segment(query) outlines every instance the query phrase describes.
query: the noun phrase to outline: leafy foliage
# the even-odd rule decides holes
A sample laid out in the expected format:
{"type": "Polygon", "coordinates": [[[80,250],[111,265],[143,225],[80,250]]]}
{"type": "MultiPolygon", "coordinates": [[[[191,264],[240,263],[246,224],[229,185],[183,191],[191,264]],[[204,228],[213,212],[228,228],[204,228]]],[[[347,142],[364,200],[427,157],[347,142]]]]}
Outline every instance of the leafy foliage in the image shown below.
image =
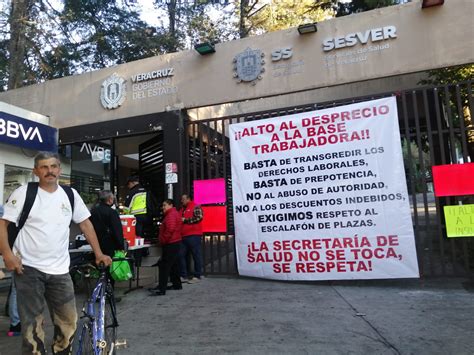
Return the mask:
{"type": "Polygon", "coordinates": [[[8,4],[1,4],[0,13],[0,90],[4,89],[9,78],[21,76],[14,85],[8,85],[11,88],[110,66],[165,53],[170,46],[170,40],[166,29],[151,27],[140,19],[140,15],[133,6],[118,0],[64,0],[60,7],[56,8],[47,0],[29,0],[30,5],[22,15],[15,18],[13,8],[25,1],[13,0],[8,4]],[[12,40],[18,37],[23,40],[12,46],[12,40]]]}
{"type": "MultiPolygon", "coordinates": [[[[461,85],[459,89],[460,103],[461,107],[459,107],[454,94],[446,97],[444,92],[440,92],[443,104],[447,101],[453,116],[454,121],[459,124],[459,121],[463,120],[467,136],[468,148],[470,156],[474,158],[474,121],[471,110],[472,95],[467,88],[467,86],[461,85]]],[[[428,78],[421,81],[419,84],[426,85],[445,85],[474,79],[474,64],[468,64],[460,66],[437,69],[428,71],[428,78]]]]}
{"type": "Polygon", "coordinates": [[[395,5],[401,2],[400,0],[353,0],[350,2],[345,2],[337,1],[336,8],[337,8],[337,12],[336,16],[338,17],[370,10],[383,7],[395,5]]]}
{"type": "Polygon", "coordinates": [[[115,0],[64,0],[64,9],[61,15],[61,25],[69,35],[70,39],[79,38],[71,41],[73,51],[70,55],[82,61],[74,63],[79,67],[86,65],[89,69],[95,69],[139,59],[163,53],[166,40],[156,29],[150,27],[139,18],[139,13],[130,8],[117,7],[115,0]]]}
{"type": "Polygon", "coordinates": [[[427,85],[442,85],[474,79],[474,64],[469,64],[461,66],[436,69],[428,71],[428,78],[420,82],[420,84],[427,85]]]}
{"type": "Polygon", "coordinates": [[[267,4],[250,19],[251,27],[251,32],[259,33],[275,31],[295,27],[301,24],[321,21],[333,17],[333,11],[320,4],[318,7],[314,0],[276,0],[267,4]]]}

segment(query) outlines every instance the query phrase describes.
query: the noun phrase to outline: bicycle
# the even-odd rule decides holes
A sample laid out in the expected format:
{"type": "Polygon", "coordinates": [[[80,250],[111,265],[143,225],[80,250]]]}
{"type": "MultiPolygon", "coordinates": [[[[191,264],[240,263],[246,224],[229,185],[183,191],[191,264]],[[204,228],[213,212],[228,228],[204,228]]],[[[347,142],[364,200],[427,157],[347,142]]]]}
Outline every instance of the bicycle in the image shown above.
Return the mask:
{"type": "MultiPolygon", "coordinates": [[[[99,278],[90,298],[87,300],[83,309],[83,315],[78,324],[72,347],[72,354],[82,355],[83,354],[92,354],[96,355],[115,354],[115,347],[118,323],[116,313],[116,309],[113,289],[106,266],[98,265],[99,274],[99,278]]],[[[112,261],[133,261],[132,258],[113,258],[112,261]]]]}

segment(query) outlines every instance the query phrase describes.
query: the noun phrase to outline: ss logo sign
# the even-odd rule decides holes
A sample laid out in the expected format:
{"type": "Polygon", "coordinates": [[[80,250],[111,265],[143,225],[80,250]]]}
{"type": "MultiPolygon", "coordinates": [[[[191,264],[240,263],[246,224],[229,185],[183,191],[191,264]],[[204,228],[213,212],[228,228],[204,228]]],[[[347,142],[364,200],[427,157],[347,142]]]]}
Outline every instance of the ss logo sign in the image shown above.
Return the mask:
{"type": "Polygon", "coordinates": [[[293,54],[292,49],[291,47],[287,47],[285,48],[277,49],[273,51],[272,51],[271,55],[272,61],[278,61],[282,59],[287,59],[291,58],[293,54]]]}

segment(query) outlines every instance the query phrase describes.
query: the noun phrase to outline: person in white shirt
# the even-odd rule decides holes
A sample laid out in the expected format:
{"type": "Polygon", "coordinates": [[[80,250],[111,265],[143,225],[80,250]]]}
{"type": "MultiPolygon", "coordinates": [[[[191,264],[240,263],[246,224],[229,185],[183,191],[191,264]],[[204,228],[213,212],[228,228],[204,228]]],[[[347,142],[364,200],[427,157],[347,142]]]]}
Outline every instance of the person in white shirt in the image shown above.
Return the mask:
{"type": "Polygon", "coordinates": [[[54,326],[54,337],[52,346],[53,354],[69,354],[76,327],[77,317],[73,284],[69,272],[69,228],[71,221],[77,223],[91,246],[98,264],[102,263],[108,266],[112,262],[109,256],[103,254],[99,246],[96,234],[89,219],[90,213],[78,193],[73,189],[74,205],[73,210],[66,192],[57,184],[61,171],[59,156],[55,153],[41,152],[35,157],[34,173],[39,179],[38,191],[34,203],[24,226],[19,232],[12,249],[9,245],[7,228],[9,223],[17,223],[25,201],[27,186],[21,186],[13,192],[4,207],[4,214],[0,221],[0,250],[7,268],[15,273],[18,306],[22,327],[23,342],[22,353],[45,354],[43,321],[45,305],[48,306],[54,326]]]}

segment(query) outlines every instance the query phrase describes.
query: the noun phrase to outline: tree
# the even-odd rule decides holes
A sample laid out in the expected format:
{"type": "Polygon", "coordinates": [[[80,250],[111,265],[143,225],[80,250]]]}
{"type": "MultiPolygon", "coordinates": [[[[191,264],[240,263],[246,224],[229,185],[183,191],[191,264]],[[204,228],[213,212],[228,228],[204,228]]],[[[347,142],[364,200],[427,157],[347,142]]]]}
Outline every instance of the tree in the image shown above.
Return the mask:
{"type": "Polygon", "coordinates": [[[183,41],[184,41],[182,29],[182,26],[180,26],[183,5],[180,0],[170,0],[165,2],[161,0],[156,0],[155,3],[160,5],[157,7],[164,7],[166,11],[168,19],[168,30],[166,35],[167,39],[166,43],[166,52],[175,52],[181,49],[183,49],[184,45],[183,41]]]}
{"type": "Polygon", "coordinates": [[[22,86],[24,78],[24,60],[26,52],[27,42],[27,33],[32,15],[34,0],[13,0],[11,3],[11,14],[9,19],[10,33],[10,38],[8,44],[9,58],[8,71],[9,75],[8,80],[8,89],[14,89],[22,86]]]}
{"type": "Polygon", "coordinates": [[[187,48],[190,48],[196,43],[205,41],[213,43],[217,43],[232,38],[232,32],[231,28],[228,24],[232,22],[232,15],[229,11],[225,10],[225,6],[221,5],[219,1],[208,1],[170,0],[166,1],[160,0],[155,0],[155,4],[158,9],[164,12],[168,20],[167,43],[167,52],[173,52],[187,48]],[[218,10],[221,16],[219,21],[212,20],[209,14],[209,10],[218,10]]]}
{"type": "Polygon", "coordinates": [[[321,21],[333,17],[334,15],[333,11],[324,6],[324,2],[316,5],[314,0],[279,0],[277,1],[272,1],[255,14],[252,18],[249,19],[252,24],[251,30],[258,32],[270,32],[295,27],[301,24],[321,21]]]}
{"type": "Polygon", "coordinates": [[[8,83],[8,63],[9,65],[8,56],[8,45],[9,41],[6,38],[9,32],[8,20],[9,18],[9,4],[5,3],[0,3],[0,91],[2,91],[2,88],[6,88],[8,83]]]}
{"type": "Polygon", "coordinates": [[[134,7],[123,0],[64,0],[60,3],[47,0],[11,0],[11,4],[0,3],[0,90],[15,88],[28,84],[59,77],[148,57],[166,52],[169,47],[169,40],[165,29],[151,27],[141,20],[134,7]]]}
{"type": "MultiPolygon", "coordinates": [[[[467,86],[463,85],[459,86],[460,102],[461,107],[459,107],[454,92],[448,99],[448,104],[450,107],[453,118],[455,124],[458,125],[460,120],[464,120],[464,125],[466,129],[468,148],[469,154],[473,160],[474,158],[474,122],[470,106],[470,101],[473,102],[472,94],[467,90],[467,86]]],[[[474,64],[467,64],[465,65],[431,70],[427,72],[427,79],[421,80],[418,84],[425,85],[436,85],[434,86],[452,84],[474,79],[474,64]]],[[[444,91],[440,91],[443,106],[446,101],[446,99],[444,91]]]]}
{"type": "Polygon", "coordinates": [[[401,0],[352,0],[351,2],[347,2],[335,1],[336,16],[338,17],[370,10],[383,7],[395,5],[404,2],[401,0]]]}
{"type": "Polygon", "coordinates": [[[239,10],[239,37],[242,38],[248,37],[254,29],[254,26],[252,22],[254,16],[266,6],[266,4],[262,4],[262,1],[256,0],[241,0],[239,10]]]}
{"type": "Polygon", "coordinates": [[[227,13],[223,12],[219,21],[213,20],[205,10],[206,9],[201,9],[201,11],[189,13],[186,16],[187,20],[186,33],[186,38],[189,45],[190,46],[197,43],[207,42],[212,43],[219,43],[232,38],[233,32],[234,31],[225,24],[232,21],[231,17],[227,13]]]}
{"type": "Polygon", "coordinates": [[[139,14],[133,8],[116,6],[116,0],[65,0],[61,21],[61,25],[65,28],[70,36],[69,45],[65,49],[71,49],[70,56],[81,59],[82,63],[75,62],[75,66],[81,69],[95,69],[144,58],[166,52],[166,39],[163,31],[150,27],[139,18],[139,14]],[[79,37],[78,41],[70,40],[79,37]]]}
{"type": "Polygon", "coordinates": [[[427,79],[420,81],[420,84],[425,85],[445,85],[468,80],[472,80],[474,77],[474,64],[469,64],[465,65],[438,69],[429,70],[427,73],[428,75],[427,79]]]}

